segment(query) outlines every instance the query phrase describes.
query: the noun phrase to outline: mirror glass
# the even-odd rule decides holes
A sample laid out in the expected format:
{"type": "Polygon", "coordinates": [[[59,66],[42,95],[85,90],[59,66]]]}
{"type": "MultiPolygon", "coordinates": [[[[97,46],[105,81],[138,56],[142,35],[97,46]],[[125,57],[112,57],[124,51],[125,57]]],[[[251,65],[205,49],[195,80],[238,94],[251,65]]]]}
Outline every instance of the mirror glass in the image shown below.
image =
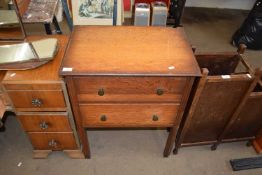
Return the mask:
{"type": "Polygon", "coordinates": [[[17,9],[16,4],[13,0],[0,0],[0,40],[23,40],[25,36],[23,31],[23,27],[19,17],[17,9]]]}

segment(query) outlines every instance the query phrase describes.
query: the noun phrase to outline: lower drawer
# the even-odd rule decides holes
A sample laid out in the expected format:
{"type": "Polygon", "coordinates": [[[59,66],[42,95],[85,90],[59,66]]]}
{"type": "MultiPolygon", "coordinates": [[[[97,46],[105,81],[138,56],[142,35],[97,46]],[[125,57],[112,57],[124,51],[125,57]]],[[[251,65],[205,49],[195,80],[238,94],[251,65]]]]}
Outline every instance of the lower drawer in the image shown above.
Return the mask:
{"type": "Polygon", "coordinates": [[[177,120],[176,121],[177,113],[180,105],[174,104],[87,104],[89,105],[84,104],[80,104],[80,110],[82,118],[82,123],[83,127],[95,128],[96,127],[169,127],[175,125],[177,120]]]}
{"type": "Polygon", "coordinates": [[[21,123],[24,130],[28,132],[71,132],[72,130],[70,126],[69,120],[67,115],[66,113],[56,114],[58,113],[54,114],[50,113],[51,114],[36,114],[22,113],[18,113],[17,117],[21,123]]]}
{"type": "Polygon", "coordinates": [[[41,150],[60,150],[73,149],[77,149],[76,141],[72,132],[56,133],[44,133],[34,132],[32,133],[28,133],[29,137],[34,148],[34,149],[41,150]]]}

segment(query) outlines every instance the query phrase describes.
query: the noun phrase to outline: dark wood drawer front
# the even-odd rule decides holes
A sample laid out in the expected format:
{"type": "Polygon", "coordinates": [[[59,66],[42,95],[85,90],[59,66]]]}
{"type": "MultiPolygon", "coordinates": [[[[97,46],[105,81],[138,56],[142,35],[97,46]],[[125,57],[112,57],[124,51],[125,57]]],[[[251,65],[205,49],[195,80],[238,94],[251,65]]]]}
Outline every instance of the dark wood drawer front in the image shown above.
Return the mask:
{"type": "Polygon", "coordinates": [[[60,115],[56,114],[52,115],[25,115],[20,115],[18,114],[17,116],[21,123],[25,131],[30,132],[71,132],[72,130],[70,126],[69,120],[67,115],[60,115]]]}
{"type": "Polygon", "coordinates": [[[34,148],[34,149],[43,150],[57,150],[72,149],[76,149],[77,147],[73,134],[73,133],[70,132],[66,133],[42,133],[34,132],[32,133],[28,133],[30,139],[34,148]]]}
{"type": "Polygon", "coordinates": [[[82,106],[80,103],[80,110],[82,117],[82,125],[89,128],[96,127],[161,127],[165,127],[172,126],[177,123],[176,119],[179,105],[173,104],[93,104],[87,105],[83,104],[82,106]]]}
{"type": "Polygon", "coordinates": [[[172,102],[181,102],[182,93],[186,85],[187,81],[187,77],[103,77],[97,76],[95,77],[77,77],[73,79],[75,83],[78,96],[78,100],[80,103],[99,102],[139,102],[137,101],[146,102],[155,102],[159,101],[172,102]]]}
{"type": "Polygon", "coordinates": [[[66,111],[66,106],[62,90],[60,91],[7,91],[9,96],[10,97],[13,104],[17,111],[66,111]]]}

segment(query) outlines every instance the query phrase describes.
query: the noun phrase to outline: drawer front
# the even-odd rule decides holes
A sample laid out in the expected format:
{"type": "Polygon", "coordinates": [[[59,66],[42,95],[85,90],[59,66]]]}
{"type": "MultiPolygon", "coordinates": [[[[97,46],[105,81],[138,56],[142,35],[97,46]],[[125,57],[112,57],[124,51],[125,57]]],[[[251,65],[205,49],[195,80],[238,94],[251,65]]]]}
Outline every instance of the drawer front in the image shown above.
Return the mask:
{"type": "Polygon", "coordinates": [[[139,101],[148,102],[158,101],[173,102],[180,102],[181,100],[182,94],[187,82],[187,77],[103,77],[97,76],[95,77],[75,77],[74,80],[78,96],[79,103],[100,102],[135,102],[139,101]]]}
{"type": "Polygon", "coordinates": [[[66,111],[66,107],[64,98],[62,90],[57,90],[59,91],[54,90],[56,91],[7,91],[8,94],[13,104],[17,111],[66,111]]]}
{"type": "Polygon", "coordinates": [[[60,90],[62,89],[61,82],[48,84],[43,83],[39,84],[31,84],[33,83],[27,84],[11,84],[11,83],[9,84],[5,82],[3,83],[6,90],[33,90],[31,91],[36,90],[60,90]]]}
{"type": "Polygon", "coordinates": [[[69,120],[67,115],[56,115],[58,114],[50,115],[37,115],[21,114],[23,115],[19,114],[17,116],[23,127],[25,131],[30,132],[71,132],[72,130],[70,126],[69,120]]]}
{"type": "Polygon", "coordinates": [[[34,149],[45,150],[57,150],[72,149],[76,149],[77,147],[73,134],[73,133],[70,132],[66,133],[40,133],[34,132],[32,133],[28,133],[28,135],[34,148],[34,149]]]}
{"type": "Polygon", "coordinates": [[[176,119],[179,105],[173,104],[117,104],[80,104],[80,111],[82,118],[82,123],[83,127],[95,128],[96,127],[167,127],[172,126],[176,124],[176,119]]]}

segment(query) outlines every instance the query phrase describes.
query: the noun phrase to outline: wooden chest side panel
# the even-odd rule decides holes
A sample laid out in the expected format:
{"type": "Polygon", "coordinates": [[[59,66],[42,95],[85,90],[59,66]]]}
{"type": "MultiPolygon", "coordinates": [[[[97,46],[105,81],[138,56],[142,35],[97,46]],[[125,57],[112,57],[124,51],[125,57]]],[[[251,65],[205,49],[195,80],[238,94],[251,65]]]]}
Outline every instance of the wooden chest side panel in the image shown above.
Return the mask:
{"type": "Polygon", "coordinates": [[[204,88],[200,97],[194,113],[189,127],[186,133],[184,138],[183,143],[189,143],[211,141],[215,141],[221,133],[243,96],[243,95],[247,90],[250,84],[250,81],[229,81],[220,79],[222,81],[211,82],[207,82],[204,88]]]}
{"type": "Polygon", "coordinates": [[[177,112],[180,105],[174,104],[91,104],[89,105],[80,105],[80,110],[82,118],[82,125],[85,127],[133,127],[159,127],[163,126],[164,127],[173,126],[177,121],[177,112]],[[157,121],[153,121],[153,115],[157,115],[158,118],[157,121]],[[106,115],[106,121],[101,120],[102,115],[106,115]]]}

